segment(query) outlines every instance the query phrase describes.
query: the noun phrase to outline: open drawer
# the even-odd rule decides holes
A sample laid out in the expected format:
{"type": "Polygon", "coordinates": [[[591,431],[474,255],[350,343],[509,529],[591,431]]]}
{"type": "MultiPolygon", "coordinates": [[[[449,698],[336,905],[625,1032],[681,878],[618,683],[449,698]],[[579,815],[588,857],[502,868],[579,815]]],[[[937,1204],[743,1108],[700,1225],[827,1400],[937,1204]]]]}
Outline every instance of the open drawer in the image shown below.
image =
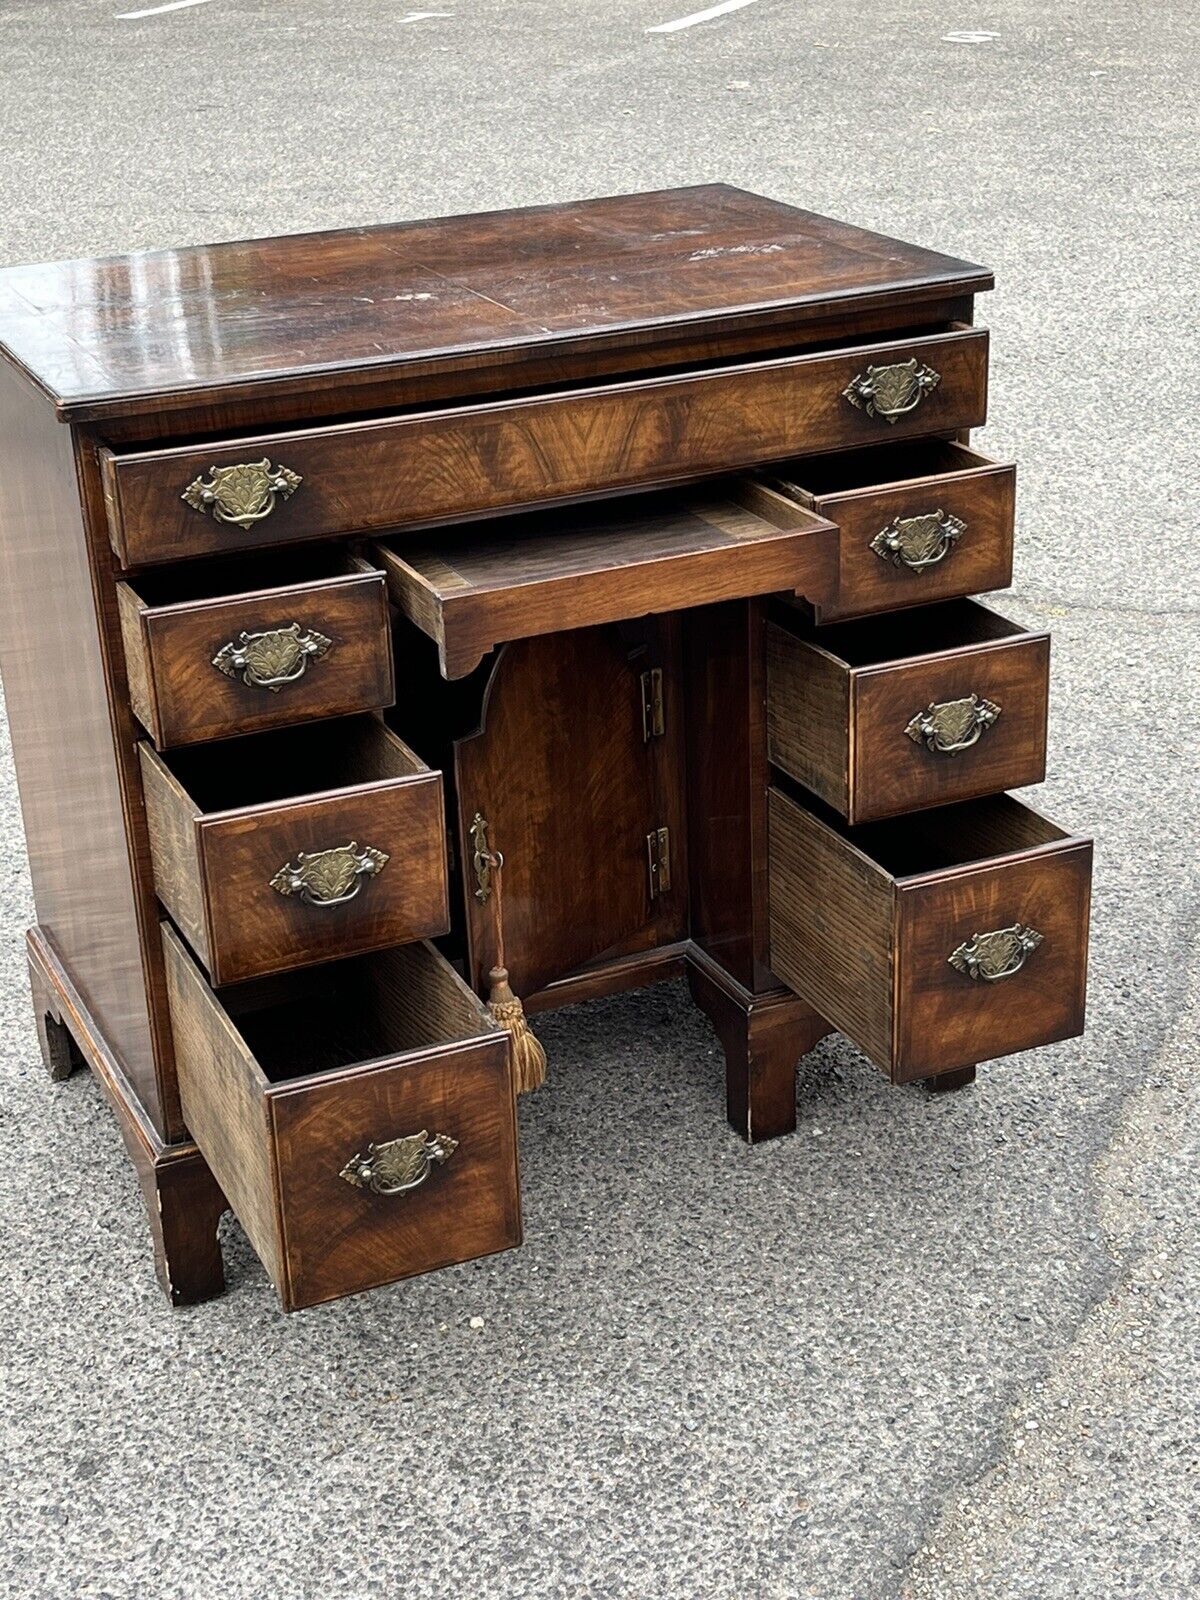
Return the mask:
{"type": "Polygon", "coordinates": [[[823,623],[1008,587],[1012,577],[1016,469],[953,441],[926,439],[774,464],[763,472],[763,479],[794,499],[796,503],[835,523],[840,530],[838,584],[832,599],[813,598],[814,620],[823,623]]]}
{"type": "Polygon", "coordinates": [[[374,715],[159,754],[145,740],[139,744],[152,862],[158,895],[218,986],[443,933],[449,928],[444,805],[441,774],[430,769],[374,715]]]}
{"type": "Polygon", "coordinates": [[[273,557],[185,563],[116,585],[131,700],[136,715],[160,749],[390,706],[395,698],[385,576],[337,547],[276,553],[273,557]]]}
{"type": "Polygon", "coordinates": [[[817,629],[805,623],[797,609],[780,605],[766,628],[768,755],[772,762],[855,823],[1039,783],[1045,776],[1050,636],[1031,633],[978,603],[961,600],[908,612],[817,629]]]}
{"type": "Polygon", "coordinates": [[[432,946],[423,943],[334,964],[317,975],[271,979],[218,1001],[173,929],[163,924],[163,940],[182,1109],[188,1127],[271,1277],[285,1309],[296,1309],[515,1246],[521,1242],[517,1155],[508,1037],[432,946]]]}
{"type": "Polygon", "coordinates": [[[1084,1021],[1092,841],[1069,835],[1007,795],[853,829],[777,787],[769,791],[770,966],[777,976],[897,1081],[923,1078],[1081,1033],[1084,1021]]]}
{"type": "Polygon", "coordinates": [[[646,495],[442,529],[431,535],[405,535],[375,548],[395,605],[438,644],[442,674],[451,679],[467,675],[498,643],[563,631],[565,618],[578,628],[788,590],[814,600],[833,593],[836,578],[837,530],[773,490],[748,480],[724,481],[705,491],[646,495]]]}

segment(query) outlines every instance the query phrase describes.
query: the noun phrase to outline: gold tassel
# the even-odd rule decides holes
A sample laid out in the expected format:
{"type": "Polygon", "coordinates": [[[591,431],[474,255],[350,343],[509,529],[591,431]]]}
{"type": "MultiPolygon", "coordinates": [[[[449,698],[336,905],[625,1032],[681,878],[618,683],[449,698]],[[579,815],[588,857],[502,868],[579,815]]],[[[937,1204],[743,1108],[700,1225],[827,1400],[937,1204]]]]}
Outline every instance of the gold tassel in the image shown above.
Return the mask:
{"type": "Polygon", "coordinates": [[[489,993],[487,1007],[491,1016],[510,1033],[514,1084],[515,1092],[519,1094],[536,1089],[545,1081],[547,1064],[545,1050],[530,1027],[521,1001],[512,991],[505,962],[502,899],[503,853],[495,852],[485,856],[492,868],[494,904],[496,964],[489,973],[489,993]]]}
{"type": "Polygon", "coordinates": [[[524,1093],[537,1088],[545,1081],[547,1061],[545,1050],[529,1026],[521,1000],[511,991],[506,967],[498,966],[490,970],[488,1009],[493,1018],[511,1033],[515,1093],[524,1093]]]}

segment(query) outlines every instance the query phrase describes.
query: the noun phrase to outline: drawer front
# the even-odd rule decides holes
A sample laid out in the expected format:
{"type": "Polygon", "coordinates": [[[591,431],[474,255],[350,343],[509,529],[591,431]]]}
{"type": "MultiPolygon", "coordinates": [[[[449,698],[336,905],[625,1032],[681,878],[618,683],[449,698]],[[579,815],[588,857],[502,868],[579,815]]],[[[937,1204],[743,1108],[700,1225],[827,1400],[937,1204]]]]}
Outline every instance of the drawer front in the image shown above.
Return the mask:
{"type": "Polygon", "coordinates": [[[849,820],[859,822],[1040,783],[1045,778],[1050,641],[1047,635],[1032,635],[988,648],[855,673],[852,679],[849,820]]]}
{"type": "Polygon", "coordinates": [[[520,1243],[514,1123],[506,1038],[489,1037],[432,1050],[425,1060],[360,1070],[338,1079],[275,1092],[270,1099],[270,1135],[275,1147],[290,1305],[306,1306],[404,1277],[495,1252],[520,1243]],[[357,1186],[342,1176],[348,1165],[369,1156],[371,1144],[384,1147],[422,1133],[456,1145],[444,1163],[432,1159],[427,1180],[409,1192],[383,1193],[357,1186]]]}
{"type": "Polygon", "coordinates": [[[443,793],[440,774],[430,772],[421,778],[199,819],[197,836],[208,929],[209,969],[215,983],[226,983],[442,934],[449,926],[443,793]],[[351,844],[364,865],[348,884],[341,881],[351,844]]]}
{"type": "Polygon", "coordinates": [[[987,332],[964,327],[943,334],[627,383],[221,444],[103,456],[110,531],[118,555],[129,566],[299,539],[392,528],[725,470],[790,455],[978,426],[986,415],[987,332]]]}
{"type": "Polygon", "coordinates": [[[138,670],[130,670],[130,688],[135,712],[160,749],[389,706],[395,699],[385,578],[382,573],[365,573],[328,581],[201,602],[139,609],[127,585],[118,586],[127,659],[137,656],[138,670]]]}
{"type": "Polygon", "coordinates": [[[894,1077],[901,1082],[1078,1035],[1084,1026],[1092,848],[1089,842],[1077,841],[1052,854],[977,868],[947,879],[899,885],[897,935],[898,966],[894,1077]],[[988,955],[986,936],[1018,926],[1040,935],[1040,942],[1026,954],[1002,941],[992,963],[1009,972],[1005,977],[971,977],[972,956],[988,955]],[[965,973],[949,959],[958,951],[965,973]]]}
{"type": "Polygon", "coordinates": [[[815,607],[816,621],[824,623],[1005,588],[1012,582],[1016,468],[998,463],[974,471],[921,482],[816,499],[816,509],[839,527],[839,586],[835,600],[815,607]]]}
{"type": "MultiPolygon", "coordinates": [[[[306,1076],[272,1082],[242,1029],[218,1000],[170,927],[163,934],[182,1106],[188,1126],[268,1271],[286,1310],[297,1309],[515,1246],[521,1242],[517,1154],[507,1039],[431,945],[387,953],[372,989],[381,1014],[390,1009],[428,1012],[428,1043],[398,1055],[320,1070],[305,1055],[306,1076]]],[[[294,1030],[284,1004],[257,1043],[285,1056],[294,1030]]]]}
{"type": "MultiPolygon", "coordinates": [[[[960,603],[1011,632],[989,643],[976,640],[919,654],[925,626],[914,611],[911,631],[905,621],[895,659],[856,667],[824,647],[822,632],[806,638],[773,621],[766,627],[768,756],[771,762],[855,824],[1038,783],[1045,776],[1050,639],[1046,634],[1027,634],[980,608],[960,603]]],[[[877,627],[868,622],[849,625],[860,630],[877,627]]]]}

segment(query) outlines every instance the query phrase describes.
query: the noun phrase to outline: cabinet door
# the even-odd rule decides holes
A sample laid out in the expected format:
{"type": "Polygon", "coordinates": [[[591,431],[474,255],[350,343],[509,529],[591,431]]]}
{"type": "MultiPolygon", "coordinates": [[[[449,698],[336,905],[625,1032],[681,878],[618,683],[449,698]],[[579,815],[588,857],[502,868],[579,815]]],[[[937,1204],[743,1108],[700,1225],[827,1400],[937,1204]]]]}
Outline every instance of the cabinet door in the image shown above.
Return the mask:
{"type": "Polygon", "coordinates": [[[503,854],[503,905],[507,964],[516,993],[527,995],[589,962],[656,947],[684,936],[687,878],[681,794],[682,718],[678,705],[678,631],[670,618],[631,625],[606,626],[515,642],[503,648],[485,697],[481,731],[455,745],[459,825],[472,980],[482,990],[495,959],[494,898],[478,899],[471,829],[477,814],[486,819],[488,848],[503,854]],[[666,828],[671,882],[652,895],[648,837],[666,828]],[[643,714],[643,674],[662,672],[662,733],[643,714]]]}

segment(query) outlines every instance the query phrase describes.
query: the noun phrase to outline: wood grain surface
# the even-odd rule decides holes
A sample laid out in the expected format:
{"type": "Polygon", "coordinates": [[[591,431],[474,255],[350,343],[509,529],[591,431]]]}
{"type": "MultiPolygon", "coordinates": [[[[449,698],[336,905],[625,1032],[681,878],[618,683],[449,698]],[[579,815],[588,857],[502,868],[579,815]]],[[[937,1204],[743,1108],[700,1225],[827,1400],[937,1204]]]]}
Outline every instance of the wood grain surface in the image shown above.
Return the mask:
{"type": "Polygon", "coordinates": [[[498,643],[560,631],[565,617],[579,627],[693,608],[731,598],[791,590],[813,595],[833,591],[837,536],[833,526],[805,510],[774,505],[775,520],[737,502],[738,486],[729,485],[729,498],[666,494],[532,514],[405,539],[375,547],[394,601],[403,613],[438,642],[443,675],[463,677],[498,643]]]}
{"type": "Polygon", "coordinates": [[[288,557],[279,555],[274,579],[264,573],[268,586],[240,592],[221,589],[239,582],[237,570],[189,574],[192,582],[175,585],[161,579],[117,585],[133,709],[160,749],[391,705],[394,688],[384,574],[347,568],[350,560],[334,554],[326,560],[329,576],[288,584],[288,557]],[[214,658],[246,632],[252,635],[292,627],[321,634],[329,642],[323,654],[310,658],[301,676],[277,689],[267,689],[217,669],[214,658]]]}
{"type": "Polygon", "coordinates": [[[295,1309],[517,1245],[521,1238],[515,1126],[507,1037],[432,947],[423,943],[335,965],[324,983],[310,981],[302,995],[287,981],[280,999],[260,989],[257,1008],[230,1019],[170,927],[164,929],[184,1107],[199,1143],[272,1278],[285,1309],[295,1309]],[[457,1150],[410,1193],[385,1195],[354,1187],[339,1175],[347,1162],[370,1146],[421,1132],[457,1139],[457,1150]]]}
{"type": "Polygon", "coordinates": [[[992,274],[976,266],[723,185],[704,186],[476,215],[7,269],[0,273],[0,349],[26,370],[63,415],[84,419],[147,410],[159,414],[234,392],[297,404],[318,388],[343,399],[371,378],[409,379],[447,366],[456,372],[503,360],[515,383],[527,362],[595,358],[614,346],[629,360],[661,365],[670,338],[699,329],[781,336],[833,312],[867,318],[880,307],[897,314],[928,300],[990,289],[992,274]]]}
{"type": "Polygon", "coordinates": [[[785,487],[801,503],[836,524],[840,531],[838,588],[834,598],[813,605],[815,620],[821,624],[1009,587],[1012,580],[1016,469],[951,441],[917,440],[901,444],[782,464],[766,469],[772,481],[785,487]],[[937,512],[959,519],[966,526],[941,562],[918,572],[877,555],[871,542],[896,520],[925,516],[937,512]]]}
{"type": "Polygon", "coordinates": [[[104,460],[110,529],[118,556],[129,566],[332,535],[364,533],[721,472],[804,451],[820,451],[978,426],[986,417],[988,335],[985,329],[958,327],[938,334],[624,382],[316,429],[282,431],[201,446],[106,454],[104,460]],[[219,467],[265,460],[301,475],[295,492],[249,530],[220,521],[181,499],[189,483],[219,467]],[[848,402],[842,391],[869,366],[912,359],[936,367],[942,382],[912,411],[891,424],[848,402]]]}

